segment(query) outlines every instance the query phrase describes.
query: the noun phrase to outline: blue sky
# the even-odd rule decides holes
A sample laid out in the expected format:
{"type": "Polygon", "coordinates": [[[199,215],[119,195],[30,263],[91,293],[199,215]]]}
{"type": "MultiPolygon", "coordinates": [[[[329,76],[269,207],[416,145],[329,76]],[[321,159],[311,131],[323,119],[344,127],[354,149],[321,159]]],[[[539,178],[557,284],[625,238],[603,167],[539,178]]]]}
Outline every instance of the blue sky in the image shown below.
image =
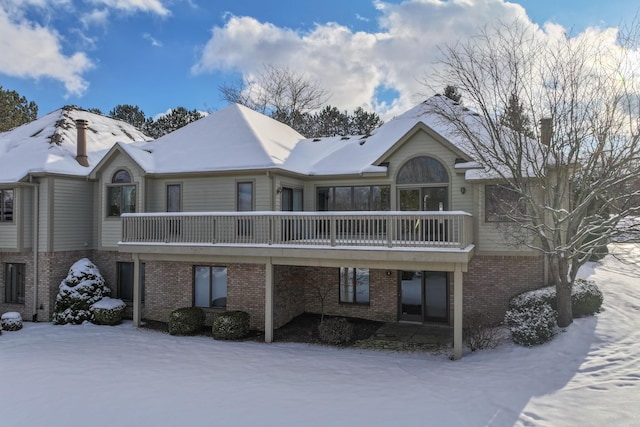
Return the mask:
{"type": "Polygon", "coordinates": [[[259,0],[0,0],[0,85],[18,92],[40,105],[40,116],[67,104],[100,109],[107,114],[117,104],[136,104],[149,116],[154,116],[174,107],[214,111],[225,106],[218,92],[218,85],[253,75],[266,63],[284,65],[316,80],[332,94],[329,103],[346,110],[361,106],[388,116],[399,113],[429,93],[419,81],[437,60],[437,45],[471,36],[482,26],[501,20],[522,19],[533,25],[559,24],[576,37],[588,27],[596,27],[599,33],[629,22],[639,9],[638,0],[555,0],[524,0],[509,2],[502,0],[325,0],[321,1],[259,0]]]}

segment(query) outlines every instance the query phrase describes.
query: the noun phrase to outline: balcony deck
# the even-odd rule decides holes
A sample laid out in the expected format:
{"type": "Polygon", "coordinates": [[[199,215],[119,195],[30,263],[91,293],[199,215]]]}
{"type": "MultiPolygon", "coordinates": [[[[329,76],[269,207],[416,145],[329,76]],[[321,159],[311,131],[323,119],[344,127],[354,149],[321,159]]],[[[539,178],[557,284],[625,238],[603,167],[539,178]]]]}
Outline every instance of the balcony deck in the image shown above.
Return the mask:
{"type": "Polygon", "coordinates": [[[474,247],[472,216],[465,212],[387,212],[208,212],[186,213],[143,213],[122,215],[122,238],[119,244],[121,251],[173,255],[200,254],[254,257],[341,259],[365,259],[376,262],[405,259],[416,261],[428,259],[432,262],[467,262],[474,247]]]}

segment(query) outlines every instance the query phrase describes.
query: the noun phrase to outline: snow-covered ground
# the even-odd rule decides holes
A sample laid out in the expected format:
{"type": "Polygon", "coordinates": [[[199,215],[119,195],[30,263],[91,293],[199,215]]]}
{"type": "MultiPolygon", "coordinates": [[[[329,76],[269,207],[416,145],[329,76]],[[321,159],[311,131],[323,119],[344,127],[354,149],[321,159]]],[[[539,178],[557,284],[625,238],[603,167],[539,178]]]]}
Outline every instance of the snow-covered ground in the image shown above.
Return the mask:
{"type": "Polygon", "coordinates": [[[506,342],[494,350],[466,353],[461,361],[452,362],[444,355],[391,353],[294,344],[274,344],[222,342],[204,337],[176,337],[148,330],[136,330],[129,322],[117,327],[86,325],[55,326],[49,323],[26,323],[23,330],[0,335],[0,425],[9,427],[41,425],[52,426],[343,426],[605,426],[640,425],[640,269],[607,257],[602,263],[586,265],[579,276],[594,279],[605,294],[604,311],[594,317],[579,319],[551,342],[529,350],[506,342]]]}

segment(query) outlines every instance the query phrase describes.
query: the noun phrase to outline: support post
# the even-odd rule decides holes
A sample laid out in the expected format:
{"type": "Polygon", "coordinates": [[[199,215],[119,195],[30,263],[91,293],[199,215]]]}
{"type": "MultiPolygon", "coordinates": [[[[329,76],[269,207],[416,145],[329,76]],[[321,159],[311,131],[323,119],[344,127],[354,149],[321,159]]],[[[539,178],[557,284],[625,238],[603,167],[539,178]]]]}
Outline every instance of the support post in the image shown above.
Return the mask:
{"type": "Polygon", "coordinates": [[[133,280],[133,325],[136,327],[140,327],[141,323],[141,308],[142,292],[140,280],[140,267],[139,254],[135,253],[133,256],[134,265],[133,280]]]}
{"type": "Polygon", "coordinates": [[[463,276],[462,269],[460,264],[456,264],[454,272],[454,341],[454,360],[458,360],[462,357],[463,327],[463,276]]]}
{"type": "Polygon", "coordinates": [[[265,342],[270,344],[273,340],[274,325],[273,321],[274,295],[273,272],[272,258],[268,258],[265,267],[265,342]]]}

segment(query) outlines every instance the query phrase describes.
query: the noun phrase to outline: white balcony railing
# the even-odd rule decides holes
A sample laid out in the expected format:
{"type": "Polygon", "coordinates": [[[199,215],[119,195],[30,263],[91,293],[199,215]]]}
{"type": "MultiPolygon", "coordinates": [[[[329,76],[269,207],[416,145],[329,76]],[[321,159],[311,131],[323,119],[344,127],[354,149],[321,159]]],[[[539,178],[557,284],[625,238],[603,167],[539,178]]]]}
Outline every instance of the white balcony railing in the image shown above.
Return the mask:
{"type": "Polygon", "coordinates": [[[473,241],[472,216],[465,212],[222,212],[122,214],[122,243],[232,244],[245,245],[315,245],[331,247],[353,246],[447,248],[466,248],[473,241]]]}

